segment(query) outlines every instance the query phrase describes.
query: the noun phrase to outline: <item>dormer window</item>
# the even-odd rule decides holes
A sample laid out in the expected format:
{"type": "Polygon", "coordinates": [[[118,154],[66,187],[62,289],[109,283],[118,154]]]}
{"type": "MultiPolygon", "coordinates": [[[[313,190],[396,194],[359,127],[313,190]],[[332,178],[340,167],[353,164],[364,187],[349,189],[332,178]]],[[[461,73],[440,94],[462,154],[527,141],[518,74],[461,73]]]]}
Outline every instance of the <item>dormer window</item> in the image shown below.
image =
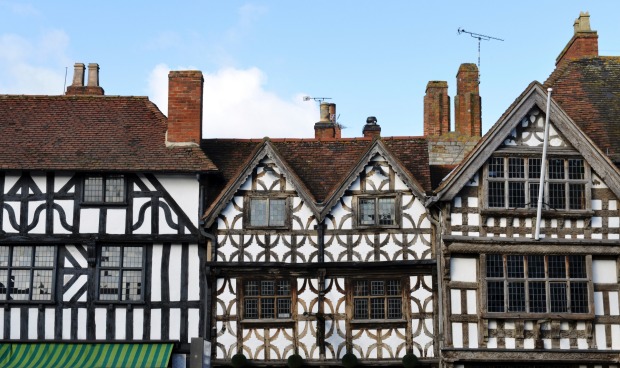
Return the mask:
{"type": "MultiPolygon", "coordinates": [[[[491,209],[535,209],[537,205],[541,168],[541,157],[492,157],[488,162],[486,174],[487,184],[487,207],[491,209]]],[[[545,180],[545,197],[543,201],[547,210],[587,210],[586,187],[588,180],[585,161],[580,158],[550,158],[547,162],[547,174],[545,180]]]]}
{"type": "Polygon", "coordinates": [[[83,202],[89,204],[121,204],[126,202],[126,192],[125,177],[122,175],[115,174],[113,175],[87,175],[84,179],[83,198],[83,202]]]}
{"type": "Polygon", "coordinates": [[[277,197],[268,196],[264,197],[251,197],[247,199],[246,224],[251,228],[288,228],[290,222],[289,219],[289,211],[287,211],[287,207],[288,199],[285,197],[277,197]]]}

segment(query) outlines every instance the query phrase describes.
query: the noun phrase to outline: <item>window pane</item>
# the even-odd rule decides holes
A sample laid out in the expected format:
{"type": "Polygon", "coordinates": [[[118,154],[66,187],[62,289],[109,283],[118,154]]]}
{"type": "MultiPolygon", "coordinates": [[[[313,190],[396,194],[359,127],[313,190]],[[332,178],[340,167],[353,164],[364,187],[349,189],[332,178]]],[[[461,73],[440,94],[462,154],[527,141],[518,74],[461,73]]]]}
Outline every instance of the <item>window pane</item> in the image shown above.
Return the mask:
{"type": "Polygon", "coordinates": [[[263,298],[260,300],[261,306],[261,318],[275,318],[275,302],[274,298],[263,298]]]}
{"type": "Polygon", "coordinates": [[[504,158],[498,157],[492,157],[489,163],[488,177],[493,178],[503,178],[504,176],[504,158]]]}
{"type": "Polygon", "coordinates": [[[509,208],[521,208],[525,207],[525,182],[508,182],[509,192],[509,208]]]}
{"type": "Polygon", "coordinates": [[[383,298],[371,298],[371,319],[385,319],[385,299],[383,298]]]}
{"type": "Polygon", "coordinates": [[[120,271],[116,270],[100,270],[99,289],[99,300],[119,300],[119,293],[118,286],[119,288],[120,271]]]}
{"type": "Polygon", "coordinates": [[[141,285],[142,283],[142,271],[124,271],[123,274],[121,288],[121,300],[140,300],[142,293],[141,285]]]}
{"type": "Polygon", "coordinates": [[[14,267],[32,267],[32,254],[33,246],[14,246],[13,249],[12,260],[11,265],[14,267]]]}
{"type": "Polygon", "coordinates": [[[389,298],[388,301],[388,314],[387,318],[390,319],[401,319],[402,317],[402,302],[401,298],[389,298]]]}
{"type": "Polygon", "coordinates": [[[395,225],[395,198],[378,198],[378,209],[379,225],[395,225]]]}
{"type": "Polygon", "coordinates": [[[569,278],[587,278],[585,260],[585,256],[571,255],[569,258],[569,278]]]}
{"type": "Polygon", "coordinates": [[[250,222],[251,226],[268,226],[267,207],[268,203],[267,199],[251,199],[250,204],[250,222]]]}
{"type": "Polygon", "coordinates": [[[123,267],[131,267],[142,268],[142,247],[125,247],[124,250],[123,263],[123,267]]]}
{"type": "Polygon", "coordinates": [[[368,319],[368,299],[364,298],[365,299],[354,299],[354,318],[357,319],[368,319]]]}
{"type": "Polygon", "coordinates": [[[565,183],[549,183],[548,204],[551,209],[562,210],[566,209],[565,200],[566,197],[565,192],[565,183]]]}
{"type": "Polygon", "coordinates": [[[569,184],[569,209],[585,209],[585,184],[569,184]]]}
{"type": "Polygon", "coordinates": [[[36,246],[35,249],[35,260],[34,267],[54,267],[54,246],[36,246]]]}
{"type": "Polygon", "coordinates": [[[271,199],[269,202],[269,226],[285,226],[285,199],[271,199]]]}
{"type": "Polygon", "coordinates": [[[487,256],[486,264],[487,272],[487,277],[504,277],[503,259],[501,255],[495,254],[491,254],[487,256]]]}
{"type": "Polygon", "coordinates": [[[9,296],[14,300],[29,300],[30,296],[30,289],[31,285],[30,270],[12,270],[10,277],[9,284],[9,296]]]}
{"type": "Polygon", "coordinates": [[[125,198],[125,188],[124,177],[121,175],[111,175],[106,178],[106,189],[105,202],[116,203],[120,203],[124,202],[125,198]]]}
{"type": "Polygon", "coordinates": [[[509,304],[509,312],[516,312],[525,311],[525,282],[508,282],[509,304]]]}
{"type": "Polygon", "coordinates": [[[511,178],[524,178],[525,173],[524,168],[524,162],[522,158],[509,158],[509,166],[508,177],[511,178]]]}
{"type": "Polygon", "coordinates": [[[384,282],[382,281],[371,281],[371,295],[375,296],[382,295],[380,296],[385,295],[384,282]]]}
{"type": "Polygon", "coordinates": [[[528,266],[528,278],[544,278],[545,276],[544,260],[544,256],[534,255],[527,256],[528,266]]]}
{"type": "Polygon", "coordinates": [[[245,318],[252,319],[254,319],[258,318],[258,299],[250,299],[246,298],[245,301],[245,318]]]}
{"type": "Polygon", "coordinates": [[[278,298],[277,303],[278,312],[277,318],[290,318],[291,316],[291,300],[287,298],[278,298]]]}
{"type": "Polygon", "coordinates": [[[551,312],[555,313],[556,312],[567,312],[567,297],[566,282],[551,282],[550,285],[551,309],[551,312]]]}
{"type": "Polygon", "coordinates": [[[375,199],[368,199],[360,198],[358,204],[359,202],[359,220],[361,225],[375,225],[375,199]]]}
{"type": "Polygon", "coordinates": [[[523,256],[519,255],[507,255],[507,262],[508,278],[524,278],[524,271],[523,256]]]}
{"type": "Polygon", "coordinates": [[[354,291],[354,296],[367,296],[368,294],[368,282],[366,281],[356,281],[354,291]]]}
{"type": "Polygon", "coordinates": [[[488,182],[488,202],[489,207],[505,207],[504,186],[504,182],[488,182]]]}
{"type": "Polygon", "coordinates": [[[84,202],[103,202],[103,181],[102,177],[87,177],[84,182],[84,202]]]}
{"type": "Polygon", "coordinates": [[[588,291],[586,282],[571,282],[570,286],[571,296],[571,312],[576,313],[588,313],[588,291]]]}
{"type": "Polygon", "coordinates": [[[107,267],[120,267],[121,247],[117,246],[103,246],[101,250],[100,266],[107,267]]]}
{"type": "Polygon", "coordinates": [[[52,276],[52,270],[34,270],[32,300],[51,300],[52,276]]]}
{"type": "Polygon", "coordinates": [[[487,284],[487,304],[489,312],[504,312],[504,281],[488,281],[487,284]]]}
{"type": "Polygon", "coordinates": [[[529,312],[534,313],[547,313],[546,304],[546,297],[545,282],[539,281],[541,282],[529,282],[529,312]]]}
{"type": "Polygon", "coordinates": [[[549,159],[548,163],[549,165],[549,169],[548,171],[549,175],[549,179],[565,179],[564,170],[564,160],[562,159],[549,159]]]}
{"type": "Polygon", "coordinates": [[[248,296],[259,296],[259,282],[257,281],[249,281],[245,283],[245,295],[248,296]]]}
{"type": "Polygon", "coordinates": [[[529,179],[538,179],[540,178],[541,170],[541,159],[539,158],[529,158],[528,161],[528,175],[529,179]]]}
{"type": "Polygon", "coordinates": [[[580,180],[585,178],[585,174],[584,163],[582,159],[569,159],[568,162],[569,175],[568,179],[575,180],[580,180]]]}
{"type": "Polygon", "coordinates": [[[548,260],[549,276],[551,278],[566,278],[566,269],[565,256],[550,255],[548,260]]]}

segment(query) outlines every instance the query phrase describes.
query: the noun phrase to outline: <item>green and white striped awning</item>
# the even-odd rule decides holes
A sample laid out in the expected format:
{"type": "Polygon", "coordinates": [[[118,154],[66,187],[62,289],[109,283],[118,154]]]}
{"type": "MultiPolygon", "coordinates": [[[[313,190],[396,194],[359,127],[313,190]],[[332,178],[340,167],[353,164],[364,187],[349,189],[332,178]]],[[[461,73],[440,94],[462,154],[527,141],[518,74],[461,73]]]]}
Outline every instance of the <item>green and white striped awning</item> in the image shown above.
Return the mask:
{"type": "Polygon", "coordinates": [[[90,367],[94,368],[157,367],[167,368],[173,345],[172,343],[117,343],[113,344],[105,343],[17,343],[0,343],[0,367],[7,368],[55,368],[59,367],[72,368],[90,367]]]}

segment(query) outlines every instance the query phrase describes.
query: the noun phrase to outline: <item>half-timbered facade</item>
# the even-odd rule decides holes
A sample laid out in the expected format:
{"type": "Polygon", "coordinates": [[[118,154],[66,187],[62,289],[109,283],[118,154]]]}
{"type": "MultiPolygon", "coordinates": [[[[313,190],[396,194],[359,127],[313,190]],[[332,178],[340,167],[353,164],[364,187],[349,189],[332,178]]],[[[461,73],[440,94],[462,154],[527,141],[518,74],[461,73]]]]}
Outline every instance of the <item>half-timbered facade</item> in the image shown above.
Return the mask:
{"type": "MultiPolygon", "coordinates": [[[[201,300],[204,295],[203,270],[204,253],[198,225],[201,175],[216,168],[195,143],[167,139],[175,127],[166,125],[166,118],[148,98],[106,96],[98,85],[97,64],[89,65],[89,86],[83,86],[84,64],[76,64],[76,78],[65,96],[0,96],[0,137],[3,153],[0,158],[0,302],[0,336],[3,346],[12,346],[10,351],[1,351],[2,366],[109,366],[114,358],[118,366],[168,366],[171,353],[188,353],[190,338],[202,336],[205,316],[201,300]],[[80,346],[67,356],[52,354],[50,349],[70,349],[80,346]],[[59,356],[63,358],[54,362],[44,360],[59,356]]],[[[194,85],[202,90],[202,78],[199,72],[176,72],[171,74],[171,83],[194,85]]],[[[200,120],[195,120],[196,131],[200,133],[200,120]]]]}
{"type": "MultiPolygon", "coordinates": [[[[202,143],[208,155],[222,172],[221,184],[212,196],[205,218],[205,226],[212,239],[209,268],[212,356],[215,366],[228,366],[234,355],[241,354],[258,366],[284,366],[288,357],[296,353],[308,363],[339,366],[345,354],[350,353],[366,364],[398,367],[406,354],[415,354],[425,365],[437,363],[437,304],[432,222],[424,203],[429,185],[427,142],[422,138],[370,138],[345,139],[321,136],[323,128],[338,130],[337,126],[327,119],[316,124],[317,140],[207,140],[202,143]]],[[[379,128],[371,118],[370,123],[376,132],[379,128]]],[[[322,104],[326,112],[329,104],[322,104]]]]}
{"type": "Polygon", "coordinates": [[[598,58],[595,32],[590,30],[588,14],[582,14],[575,24],[575,35],[558,60],[557,69],[544,86],[536,82],[530,85],[483,138],[472,152],[436,190],[435,202],[441,229],[440,253],[444,256],[438,267],[444,293],[442,308],[444,313],[442,361],[450,367],[538,366],[577,367],[617,367],[620,347],[618,248],[620,233],[618,202],[620,198],[620,173],[615,155],[617,144],[608,139],[617,132],[617,115],[613,113],[620,103],[607,92],[620,85],[618,58],[598,58]],[[540,239],[536,239],[538,196],[542,174],[544,186],[540,239]],[[545,120],[550,122],[547,156],[542,157],[545,120]],[[549,107],[546,87],[552,87],[549,107]]]}

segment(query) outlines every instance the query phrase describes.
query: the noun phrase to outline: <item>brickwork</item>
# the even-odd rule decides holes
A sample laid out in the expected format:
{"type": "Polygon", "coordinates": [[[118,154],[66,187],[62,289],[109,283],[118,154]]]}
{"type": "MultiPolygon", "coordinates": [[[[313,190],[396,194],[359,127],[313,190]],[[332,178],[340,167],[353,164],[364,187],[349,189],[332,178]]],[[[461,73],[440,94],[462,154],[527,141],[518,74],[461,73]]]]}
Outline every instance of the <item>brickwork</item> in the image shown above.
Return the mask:
{"type": "Polygon", "coordinates": [[[427,85],[426,92],[424,99],[424,136],[441,135],[450,132],[450,98],[448,94],[448,85],[446,81],[429,81],[427,85]]]}
{"type": "Polygon", "coordinates": [[[457,74],[457,94],[455,97],[455,131],[463,135],[481,137],[481,99],[479,93],[479,75],[477,65],[468,63],[461,65],[457,74]]]}
{"type": "Polygon", "coordinates": [[[204,80],[201,71],[171,71],[169,74],[168,118],[167,142],[172,144],[177,143],[188,143],[199,144],[201,139],[203,86],[204,80]]]}

